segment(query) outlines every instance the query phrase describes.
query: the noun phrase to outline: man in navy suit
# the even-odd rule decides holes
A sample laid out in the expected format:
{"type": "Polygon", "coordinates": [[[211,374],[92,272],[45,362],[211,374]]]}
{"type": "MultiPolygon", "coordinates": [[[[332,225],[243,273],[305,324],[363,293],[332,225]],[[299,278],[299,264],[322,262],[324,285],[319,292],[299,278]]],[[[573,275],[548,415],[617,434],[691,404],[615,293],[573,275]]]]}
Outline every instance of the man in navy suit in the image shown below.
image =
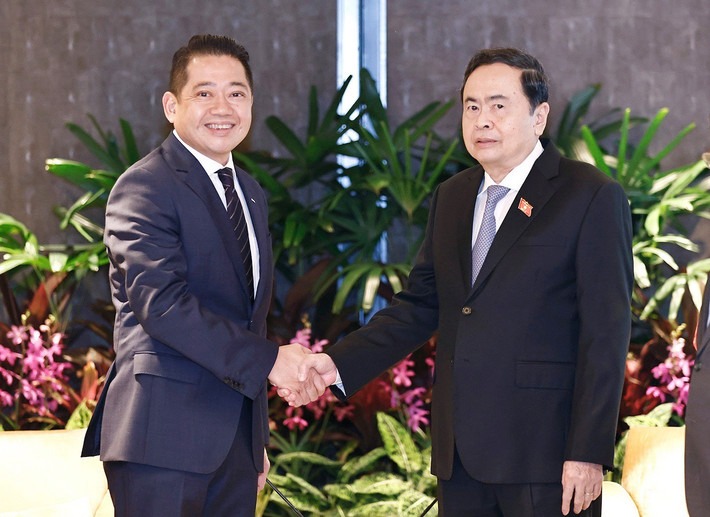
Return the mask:
{"type": "Polygon", "coordinates": [[[297,365],[306,349],[295,344],[281,347],[265,338],[272,283],[272,256],[265,195],[254,179],[234,166],[231,152],[245,137],[250,129],[253,98],[252,75],[247,51],[230,37],[202,35],[194,37],[174,54],[169,89],[162,98],[164,113],[175,129],[160,146],[125,172],[113,188],[107,205],[105,239],[110,261],[110,283],[116,314],[114,340],[116,358],[86,436],[83,455],[101,455],[117,516],[253,516],[258,488],[263,488],[269,466],[265,451],[269,433],[267,413],[267,379],[278,386],[290,386],[303,404],[324,392],[324,384],[302,386],[297,380],[297,365]]]}
{"type": "Polygon", "coordinates": [[[630,295],[633,280],[630,209],[622,187],[590,165],[562,157],[550,141],[541,140],[549,112],[547,76],[536,58],[517,49],[486,49],[473,56],[466,70],[462,90],[462,129],[466,148],[480,165],[463,171],[439,186],[431,202],[426,234],[405,290],[396,296],[391,306],[377,313],[367,325],[351,334],[323,354],[308,356],[306,362],[342,395],[350,395],[438,332],[432,411],[432,471],[438,478],[440,516],[552,517],[571,513],[600,516],[603,467],[612,465],[616,425],[630,333],[630,295]]]}
{"type": "Polygon", "coordinates": [[[685,440],[685,482],[687,506],[690,517],[702,517],[710,514],[710,447],[708,441],[710,437],[710,382],[709,369],[707,360],[710,341],[710,286],[706,283],[702,305],[699,317],[697,333],[697,352],[693,372],[691,378],[689,396],[685,418],[686,423],[685,440]]]}

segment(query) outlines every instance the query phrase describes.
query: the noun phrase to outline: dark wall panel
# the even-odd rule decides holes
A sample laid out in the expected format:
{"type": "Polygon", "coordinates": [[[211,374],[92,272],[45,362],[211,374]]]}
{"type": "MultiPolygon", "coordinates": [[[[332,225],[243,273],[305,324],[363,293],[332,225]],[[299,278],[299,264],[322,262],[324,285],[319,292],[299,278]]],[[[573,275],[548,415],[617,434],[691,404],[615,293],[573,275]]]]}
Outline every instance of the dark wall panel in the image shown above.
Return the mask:
{"type": "MultiPolygon", "coordinates": [[[[458,98],[463,72],[470,57],[480,48],[495,46],[514,46],[527,49],[541,60],[552,80],[552,126],[556,127],[560,115],[571,95],[592,83],[600,82],[604,86],[592,105],[593,113],[599,114],[616,107],[630,107],[635,115],[653,116],[663,106],[671,110],[663,127],[664,143],[691,121],[698,126],[668,163],[675,165],[698,160],[702,152],[710,149],[710,3],[706,0],[600,0],[596,1],[542,0],[525,2],[514,0],[445,0],[434,2],[426,0],[388,1],[388,104],[395,114],[406,115],[434,100],[458,98]]],[[[459,102],[444,125],[447,134],[457,134],[460,118],[459,102]]]]}
{"type": "Polygon", "coordinates": [[[161,98],[166,88],[172,53],[193,34],[206,32],[230,35],[244,44],[250,53],[255,82],[254,122],[246,145],[280,151],[262,123],[266,116],[276,114],[298,129],[305,128],[308,90],[312,83],[325,93],[335,90],[336,36],[336,3],[329,0],[294,2],[286,0],[217,0],[209,2],[124,0],[119,2],[80,0],[5,0],[0,3],[0,45],[3,97],[0,101],[0,117],[7,129],[0,145],[2,184],[0,188],[0,209],[31,226],[46,241],[55,242],[65,238],[57,232],[57,221],[51,213],[52,205],[69,202],[78,193],[45,173],[44,160],[50,157],[73,158],[99,166],[64,126],[69,121],[88,127],[87,112],[95,115],[103,127],[117,132],[119,116],[131,122],[145,153],[161,141],[168,129],[162,113],[161,98]]]}

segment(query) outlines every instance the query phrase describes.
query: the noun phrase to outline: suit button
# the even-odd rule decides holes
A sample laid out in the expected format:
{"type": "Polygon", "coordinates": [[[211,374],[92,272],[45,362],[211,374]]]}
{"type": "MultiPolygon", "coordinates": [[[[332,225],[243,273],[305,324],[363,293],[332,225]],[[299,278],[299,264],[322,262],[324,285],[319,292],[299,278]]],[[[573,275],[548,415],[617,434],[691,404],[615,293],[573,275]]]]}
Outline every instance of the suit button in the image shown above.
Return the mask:
{"type": "Polygon", "coordinates": [[[464,306],[461,311],[463,315],[469,315],[472,313],[472,309],[470,307],[466,306],[464,306]]]}

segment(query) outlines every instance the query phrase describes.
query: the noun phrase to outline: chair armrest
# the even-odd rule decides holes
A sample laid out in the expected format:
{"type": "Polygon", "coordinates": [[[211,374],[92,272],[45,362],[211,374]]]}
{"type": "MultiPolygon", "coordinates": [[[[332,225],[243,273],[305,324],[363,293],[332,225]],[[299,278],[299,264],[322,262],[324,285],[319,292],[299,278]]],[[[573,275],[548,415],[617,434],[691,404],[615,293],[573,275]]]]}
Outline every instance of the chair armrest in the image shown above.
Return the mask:
{"type": "Polygon", "coordinates": [[[620,484],[609,481],[604,481],[602,488],[602,517],[640,517],[639,512],[632,498],[620,484]]]}

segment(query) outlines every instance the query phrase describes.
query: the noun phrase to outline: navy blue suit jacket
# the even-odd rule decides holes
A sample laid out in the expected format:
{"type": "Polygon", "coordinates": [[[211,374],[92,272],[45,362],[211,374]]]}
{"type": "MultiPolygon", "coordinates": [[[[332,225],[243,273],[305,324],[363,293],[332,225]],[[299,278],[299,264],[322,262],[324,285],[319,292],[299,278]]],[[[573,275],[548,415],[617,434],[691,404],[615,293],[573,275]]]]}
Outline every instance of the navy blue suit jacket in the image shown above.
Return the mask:
{"type": "Polygon", "coordinates": [[[265,195],[257,183],[242,170],[236,171],[248,205],[259,246],[261,275],[255,299],[251,304],[237,243],[220,198],[201,165],[171,133],[162,145],[122,174],[110,194],[106,214],[105,242],[110,260],[110,285],[116,313],[114,340],[116,359],[87,434],[83,455],[100,455],[103,461],[124,461],[200,473],[212,472],[223,462],[235,437],[243,400],[253,400],[253,459],[258,469],[263,463],[263,448],[268,438],[266,379],[277,357],[277,345],[266,339],[266,321],[272,286],[272,256],[265,195]]]}

